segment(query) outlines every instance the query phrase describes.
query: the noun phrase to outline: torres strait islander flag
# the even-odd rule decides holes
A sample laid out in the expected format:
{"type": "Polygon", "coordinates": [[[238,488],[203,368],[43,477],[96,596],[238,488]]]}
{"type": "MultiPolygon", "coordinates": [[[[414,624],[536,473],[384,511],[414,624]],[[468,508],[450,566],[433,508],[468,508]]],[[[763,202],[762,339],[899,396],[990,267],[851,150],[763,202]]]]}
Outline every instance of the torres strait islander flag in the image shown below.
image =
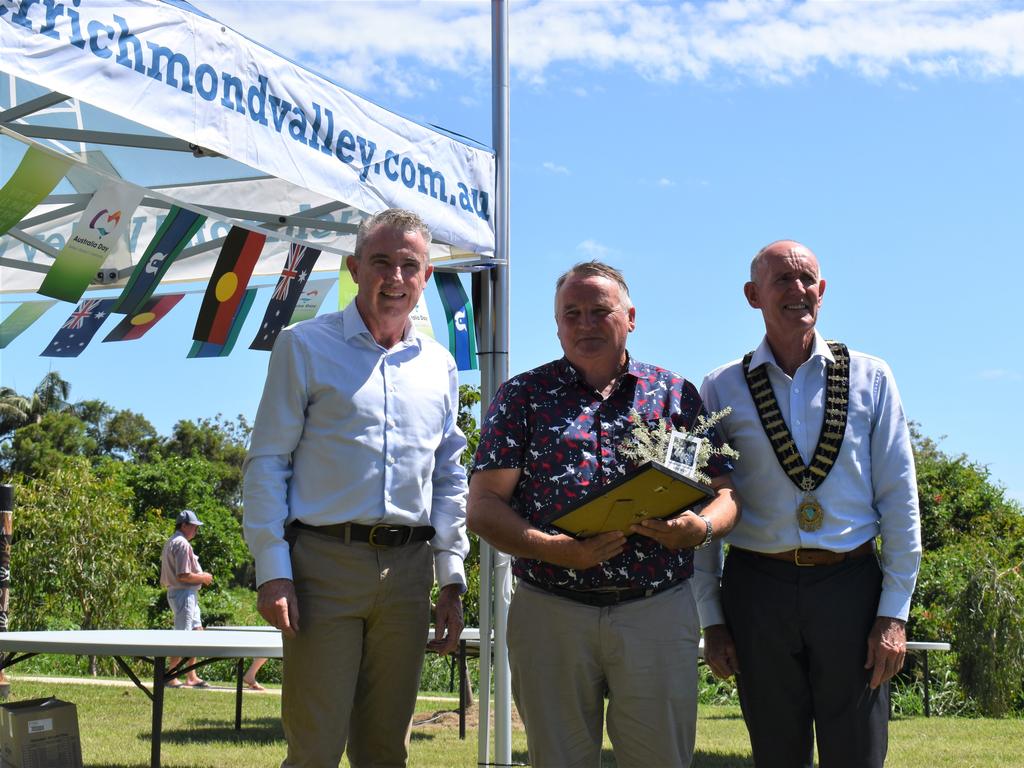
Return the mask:
{"type": "Polygon", "coordinates": [[[226,238],[206,291],[192,338],[221,345],[225,344],[238,308],[246,294],[246,287],[266,240],[266,236],[234,225],[226,238]]]}
{"type": "Polygon", "coordinates": [[[475,326],[472,305],[457,273],[435,272],[433,276],[446,314],[449,334],[449,349],[457,364],[458,370],[474,370],[478,368],[476,349],[475,326]]]}
{"type": "Polygon", "coordinates": [[[89,299],[81,302],[41,354],[41,356],[58,357],[77,357],[89,343],[110,312],[115,299],[89,299]]]}
{"type": "Polygon", "coordinates": [[[250,349],[270,351],[282,327],[288,323],[296,306],[313,266],[320,254],[320,250],[292,243],[282,272],[264,316],[259,333],[250,346],[250,349]]]}
{"type": "Polygon", "coordinates": [[[133,272],[112,311],[132,315],[137,314],[145,303],[151,296],[171,264],[206,221],[206,217],[177,206],[172,206],[166,218],[159,228],[133,272]]]}
{"type": "Polygon", "coordinates": [[[125,318],[104,338],[103,342],[110,342],[132,340],[140,338],[161,319],[182,299],[185,294],[179,293],[177,294],[168,294],[150,298],[139,311],[125,318]]]}
{"type": "Polygon", "coordinates": [[[258,289],[252,288],[245,291],[243,296],[236,308],[224,344],[205,341],[195,340],[187,356],[188,358],[217,357],[227,357],[233,349],[240,331],[255,300],[258,289]]]}

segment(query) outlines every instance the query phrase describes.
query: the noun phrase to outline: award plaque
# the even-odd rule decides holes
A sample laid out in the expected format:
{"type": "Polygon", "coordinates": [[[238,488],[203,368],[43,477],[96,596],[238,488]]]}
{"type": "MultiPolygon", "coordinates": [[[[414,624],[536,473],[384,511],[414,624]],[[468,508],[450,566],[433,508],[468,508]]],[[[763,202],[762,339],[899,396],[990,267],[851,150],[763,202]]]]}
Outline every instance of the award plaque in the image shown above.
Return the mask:
{"type": "Polygon", "coordinates": [[[649,518],[667,518],[713,498],[716,492],[709,486],[695,480],[659,461],[650,461],[576,504],[558,513],[546,521],[568,534],[582,538],[616,530],[629,534],[631,525],[649,518]]]}

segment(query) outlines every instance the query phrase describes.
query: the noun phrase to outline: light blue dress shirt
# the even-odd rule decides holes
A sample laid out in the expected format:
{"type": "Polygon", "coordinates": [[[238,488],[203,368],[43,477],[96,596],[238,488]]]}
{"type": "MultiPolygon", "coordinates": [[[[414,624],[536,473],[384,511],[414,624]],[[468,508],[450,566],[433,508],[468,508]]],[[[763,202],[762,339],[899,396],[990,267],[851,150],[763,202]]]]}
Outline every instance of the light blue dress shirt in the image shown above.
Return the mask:
{"type": "Polygon", "coordinates": [[[457,426],[458,382],[454,359],[441,345],[418,334],[410,323],[401,342],[387,350],[372,338],[353,300],[343,311],[324,315],[283,330],[274,345],[265,386],[244,465],[244,535],[256,562],[257,585],[275,578],[292,578],[289,548],[283,537],[284,526],[295,519],[314,526],[353,522],[364,524],[433,525],[437,532],[432,541],[437,582],[442,586],[456,582],[465,590],[464,558],[469,550],[465,524],[466,477],[459,460],[467,442],[457,426]]]}
{"type": "MultiPolygon", "coordinates": [[[[920,526],[915,469],[909,431],[892,372],[880,358],[850,350],[850,390],[848,420],[838,460],[814,494],[824,510],[824,520],[818,531],[806,532],[798,526],[796,511],[805,494],[784,474],[764,431],[748,389],[740,361],[734,361],[706,375],[700,394],[710,412],[731,406],[734,411],[718,426],[722,438],[741,453],[731,477],[742,501],[742,519],[726,538],[729,544],[759,552],[779,552],[801,547],[848,551],[880,534],[883,583],[877,615],[907,619],[921,557],[920,526]]],[[[816,332],[812,354],[791,379],[777,364],[766,338],[750,359],[751,370],[764,364],[782,414],[805,464],[811,460],[824,419],[825,363],[834,359],[824,339],[816,332]]],[[[703,626],[724,623],[718,592],[723,547],[721,543],[697,552],[695,582],[703,626]]]]}

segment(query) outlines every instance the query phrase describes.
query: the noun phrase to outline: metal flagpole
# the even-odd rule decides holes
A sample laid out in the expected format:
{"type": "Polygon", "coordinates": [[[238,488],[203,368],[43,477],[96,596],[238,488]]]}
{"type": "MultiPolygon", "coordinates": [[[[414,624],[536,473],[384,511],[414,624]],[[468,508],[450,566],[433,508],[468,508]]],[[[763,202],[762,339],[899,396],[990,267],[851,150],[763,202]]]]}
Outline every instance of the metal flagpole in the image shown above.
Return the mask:
{"type": "MultiPolygon", "coordinates": [[[[494,298],[493,307],[494,329],[494,353],[491,357],[492,383],[497,385],[508,379],[510,292],[509,288],[510,254],[509,180],[510,166],[509,118],[508,9],[507,0],[492,0],[492,120],[493,142],[496,155],[495,211],[495,255],[501,263],[494,269],[494,298]]],[[[510,557],[496,549],[493,553],[495,718],[495,762],[506,765],[511,764],[511,689],[506,640],[506,623],[511,590],[510,557]]]]}

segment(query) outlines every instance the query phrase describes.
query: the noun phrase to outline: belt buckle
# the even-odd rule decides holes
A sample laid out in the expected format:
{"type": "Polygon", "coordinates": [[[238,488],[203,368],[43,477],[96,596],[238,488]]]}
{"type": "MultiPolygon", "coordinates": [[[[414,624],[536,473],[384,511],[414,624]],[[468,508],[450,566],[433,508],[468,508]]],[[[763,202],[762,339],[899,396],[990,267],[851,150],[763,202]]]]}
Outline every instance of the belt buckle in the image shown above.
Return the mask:
{"type": "Polygon", "coordinates": [[[809,562],[801,562],[800,557],[800,552],[802,548],[795,548],[794,551],[794,562],[796,566],[801,567],[814,567],[817,563],[809,562]]]}
{"type": "Polygon", "coordinates": [[[378,549],[384,549],[396,546],[401,546],[408,543],[412,535],[412,529],[407,527],[404,539],[398,543],[382,543],[375,540],[380,531],[390,534],[395,534],[399,533],[398,527],[382,523],[378,523],[371,527],[368,537],[368,544],[372,547],[378,549]]]}

